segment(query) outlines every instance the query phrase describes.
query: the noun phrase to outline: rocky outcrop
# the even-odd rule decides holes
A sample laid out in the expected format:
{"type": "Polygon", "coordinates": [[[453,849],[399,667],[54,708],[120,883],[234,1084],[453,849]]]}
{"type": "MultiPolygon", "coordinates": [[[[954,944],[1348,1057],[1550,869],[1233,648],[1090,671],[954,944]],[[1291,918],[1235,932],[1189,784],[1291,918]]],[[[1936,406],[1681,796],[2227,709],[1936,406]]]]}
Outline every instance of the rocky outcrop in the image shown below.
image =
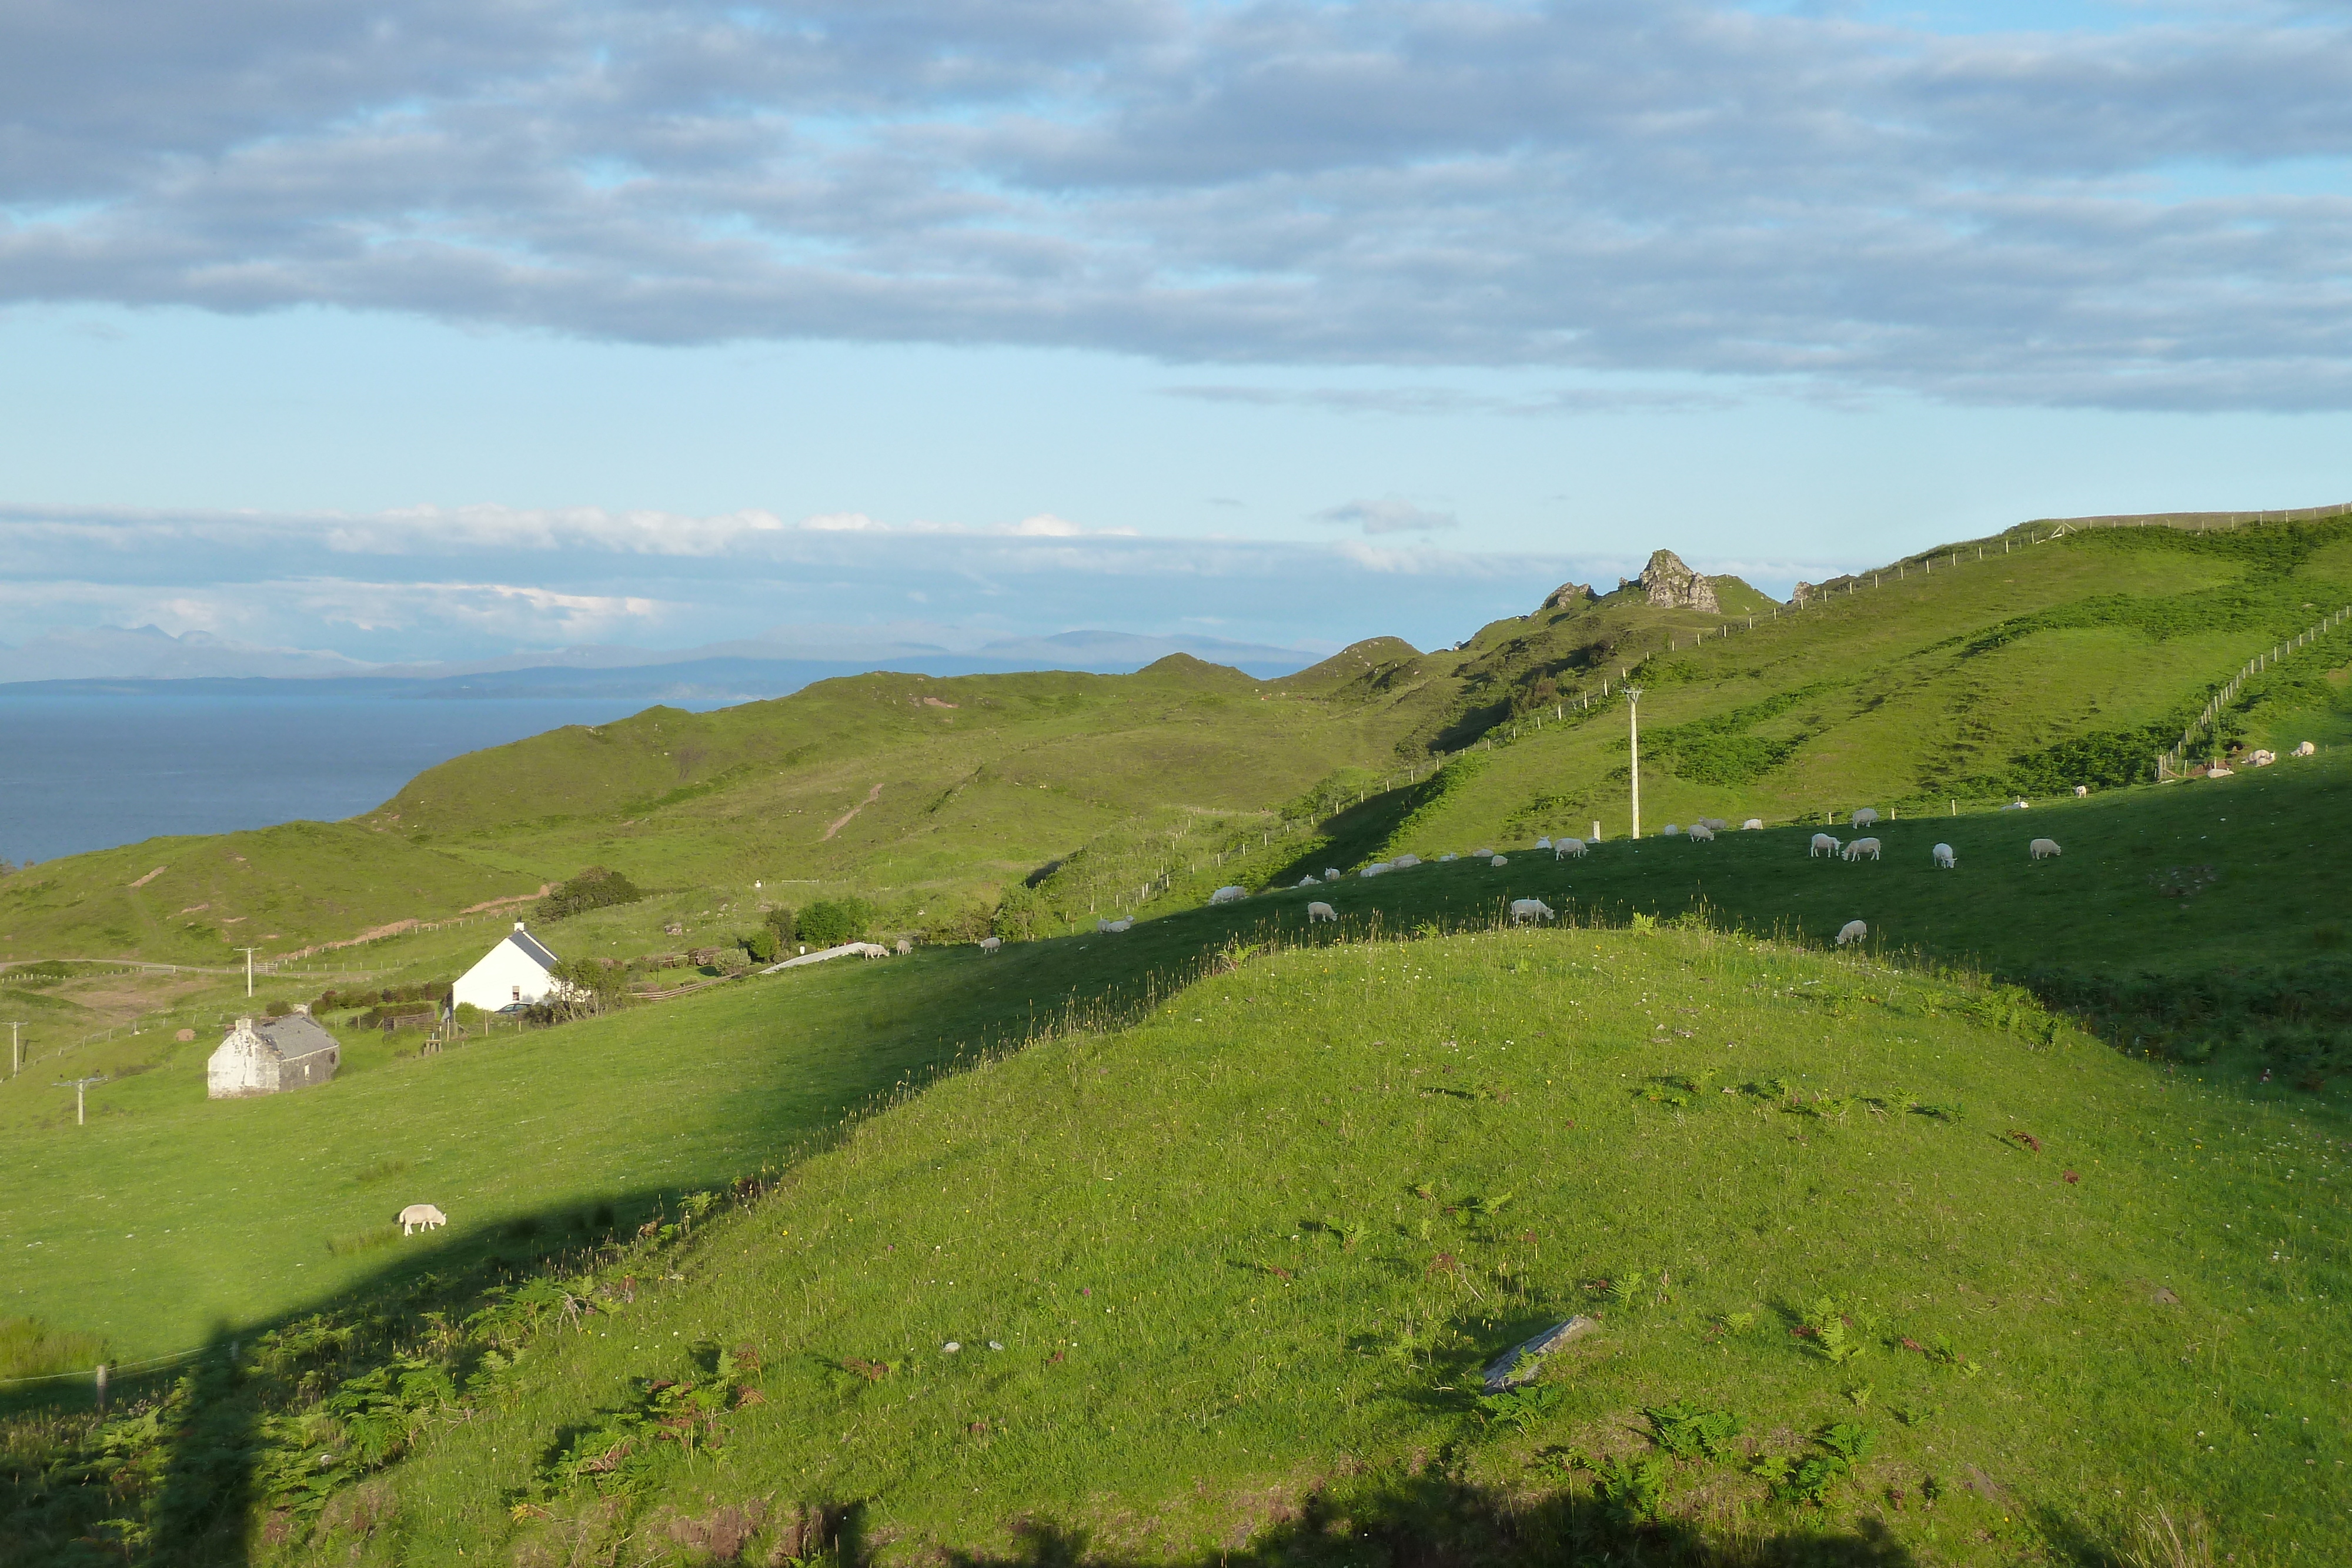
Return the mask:
{"type": "Polygon", "coordinates": [[[1714,589],[1706,578],[1690,570],[1672,550],[1659,549],[1654,552],[1638,580],[1649,604],[1658,607],[1697,610],[1717,614],[1720,609],[1714,589]]]}
{"type": "Polygon", "coordinates": [[[1595,597],[1593,591],[1590,586],[1570,582],[1562,585],[1547,597],[1540,609],[1545,612],[1568,611],[1580,608],[1595,597]]]}
{"type": "Polygon", "coordinates": [[[1801,609],[1818,591],[1814,584],[1800,580],[1795,585],[1790,603],[1801,609]]]}

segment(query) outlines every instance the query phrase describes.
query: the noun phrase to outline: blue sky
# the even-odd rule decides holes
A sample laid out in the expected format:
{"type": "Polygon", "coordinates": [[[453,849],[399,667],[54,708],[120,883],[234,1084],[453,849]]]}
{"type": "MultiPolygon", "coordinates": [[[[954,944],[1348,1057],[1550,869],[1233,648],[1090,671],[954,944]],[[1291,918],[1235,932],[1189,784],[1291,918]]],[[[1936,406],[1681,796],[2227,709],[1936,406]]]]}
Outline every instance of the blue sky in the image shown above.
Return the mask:
{"type": "Polygon", "coordinates": [[[1173,0],[922,0],[724,5],[394,0],[366,11],[255,0],[203,8],[127,0],[107,7],[25,6],[0,29],[0,643],[95,624],[143,624],[375,659],[469,658],[585,641],[681,647],[788,625],[920,621],[995,633],[1099,625],[1324,647],[1380,632],[1445,642],[1573,577],[1613,579],[1661,546],[1773,588],[2037,516],[2352,501],[2352,16],[2330,5],[1173,4],[1173,0]]]}

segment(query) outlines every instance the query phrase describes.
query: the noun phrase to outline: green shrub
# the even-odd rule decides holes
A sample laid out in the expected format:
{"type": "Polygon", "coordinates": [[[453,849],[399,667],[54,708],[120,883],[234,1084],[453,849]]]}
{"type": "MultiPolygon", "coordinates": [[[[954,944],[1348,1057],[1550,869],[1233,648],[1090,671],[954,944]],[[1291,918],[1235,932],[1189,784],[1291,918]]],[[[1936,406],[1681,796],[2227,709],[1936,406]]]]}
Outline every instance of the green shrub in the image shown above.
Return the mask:
{"type": "Polygon", "coordinates": [[[799,939],[814,948],[834,946],[862,939],[877,915],[874,906],[864,900],[854,896],[812,904],[799,917],[799,939]]]}
{"type": "Polygon", "coordinates": [[[755,963],[767,964],[774,961],[779,946],[779,935],[772,927],[764,926],[740,938],[741,945],[748,955],[755,963]]]}
{"type": "Polygon", "coordinates": [[[638,902],[644,894],[622,873],[592,865],[562,884],[538,902],[534,911],[539,920],[552,921],[591,910],[638,902]]]}
{"type": "Polygon", "coordinates": [[[789,907],[779,907],[766,912],[764,921],[778,947],[793,943],[798,939],[798,918],[796,911],[789,907]]]}

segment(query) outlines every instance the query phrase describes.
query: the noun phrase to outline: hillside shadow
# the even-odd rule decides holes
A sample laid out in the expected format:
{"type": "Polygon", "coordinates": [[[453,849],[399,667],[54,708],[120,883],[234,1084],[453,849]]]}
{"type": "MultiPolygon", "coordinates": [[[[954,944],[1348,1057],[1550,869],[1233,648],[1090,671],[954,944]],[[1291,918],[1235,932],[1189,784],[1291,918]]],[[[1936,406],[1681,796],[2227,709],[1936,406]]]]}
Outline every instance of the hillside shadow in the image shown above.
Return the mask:
{"type": "Polygon", "coordinates": [[[1726,1539],[1679,1519],[1637,1521],[1606,1500],[1583,1492],[1532,1500],[1432,1472],[1366,1483],[1346,1483],[1313,1491],[1245,1542],[1186,1558],[1096,1549],[1087,1532],[1046,1521],[1029,1520],[1015,1527],[1013,1547],[1006,1552],[948,1552],[945,1560],[960,1568],[1305,1568],[1323,1564],[1350,1568],[1578,1568],[1642,1564],[1658,1568],[1916,1568],[1915,1555],[1874,1520],[1768,1533],[1740,1529],[1726,1539]]]}

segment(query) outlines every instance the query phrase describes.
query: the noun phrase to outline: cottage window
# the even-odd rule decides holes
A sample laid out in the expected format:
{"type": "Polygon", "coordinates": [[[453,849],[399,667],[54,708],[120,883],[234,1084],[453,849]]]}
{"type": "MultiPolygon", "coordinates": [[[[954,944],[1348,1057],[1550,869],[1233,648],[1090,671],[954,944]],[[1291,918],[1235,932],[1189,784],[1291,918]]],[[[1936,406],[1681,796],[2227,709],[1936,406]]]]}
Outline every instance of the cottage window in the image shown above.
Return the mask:
{"type": "Polygon", "coordinates": [[[511,999],[517,1002],[521,1001],[520,985],[511,988],[511,999]]]}

